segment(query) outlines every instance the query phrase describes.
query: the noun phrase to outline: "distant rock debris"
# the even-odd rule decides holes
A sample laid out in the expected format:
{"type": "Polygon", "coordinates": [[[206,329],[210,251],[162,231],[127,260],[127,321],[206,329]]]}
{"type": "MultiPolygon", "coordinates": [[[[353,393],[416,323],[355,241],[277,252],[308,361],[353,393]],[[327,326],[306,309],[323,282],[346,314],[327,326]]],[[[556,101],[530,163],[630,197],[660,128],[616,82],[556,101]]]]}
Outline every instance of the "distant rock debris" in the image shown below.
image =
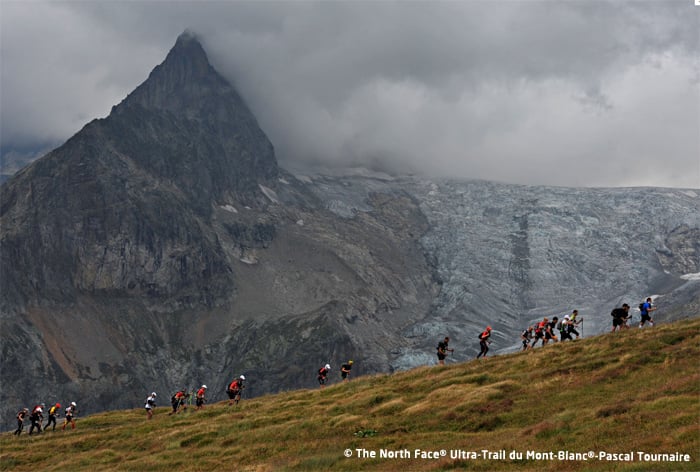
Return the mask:
{"type": "Polygon", "coordinates": [[[335,214],[341,217],[346,218],[353,218],[357,212],[357,208],[349,205],[343,201],[339,200],[331,200],[326,203],[326,208],[335,214]]]}
{"type": "Polygon", "coordinates": [[[232,213],[238,213],[238,210],[234,207],[231,205],[224,205],[219,207],[222,208],[222,209],[232,213]]]}
{"type": "Polygon", "coordinates": [[[279,197],[278,197],[276,192],[273,190],[265,186],[260,184],[259,186],[264,195],[271,201],[274,203],[279,204],[279,197]]]}
{"type": "Polygon", "coordinates": [[[253,265],[259,263],[258,259],[254,256],[249,254],[247,254],[238,259],[242,262],[249,265],[253,265]]]}

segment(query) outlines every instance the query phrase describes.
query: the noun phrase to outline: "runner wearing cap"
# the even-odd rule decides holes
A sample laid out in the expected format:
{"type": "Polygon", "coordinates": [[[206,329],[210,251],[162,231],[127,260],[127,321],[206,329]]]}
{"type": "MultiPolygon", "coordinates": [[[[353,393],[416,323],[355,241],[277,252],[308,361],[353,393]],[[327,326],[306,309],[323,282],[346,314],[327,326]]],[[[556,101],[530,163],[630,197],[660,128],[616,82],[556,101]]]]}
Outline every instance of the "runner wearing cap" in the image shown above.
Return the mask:
{"type": "Polygon", "coordinates": [[[238,404],[240,400],[241,396],[241,392],[244,387],[245,376],[240,374],[239,378],[233,380],[229,385],[227,389],[227,393],[229,397],[229,406],[234,404],[238,404]]]}
{"type": "Polygon", "coordinates": [[[147,412],[147,417],[149,420],[152,419],[153,414],[153,410],[156,406],[156,399],[157,395],[156,392],[152,392],[146,399],[145,408],[147,412]]]}
{"type": "Polygon", "coordinates": [[[77,413],[77,406],[75,402],[71,402],[71,404],[66,408],[65,413],[65,420],[61,430],[65,430],[66,426],[70,423],[71,425],[71,429],[75,429],[75,421],[74,417],[77,413]]]}
{"type": "Polygon", "coordinates": [[[490,343],[489,339],[491,334],[492,328],[489,326],[487,326],[486,330],[479,335],[481,352],[477,355],[477,359],[483,356],[485,359],[489,348],[490,343]]]}
{"type": "Polygon", "coordinates": [[[331,370],[331,366],[328,364],[324,364],[326,365],[319,369],[317,378],[321,388],[324,388],[327,381],[327,377],[330,370],[331,370]]]}
{"type": "Polygon", "coordinates": [[[196,410],[200,409],[204,407],[205,399],[205,394],[207,389],[207,385],[202,385],[200,389],[197,391],[196,396],[196,410]]]}
{"type": "Polygon", "coordinates": [[[349,360],[347,363],[342,365],[341,368],[341,376],[343,380],[343,382],[349,381],[348,377],[352,368],[353,362],[353,360],[349,360]]]}

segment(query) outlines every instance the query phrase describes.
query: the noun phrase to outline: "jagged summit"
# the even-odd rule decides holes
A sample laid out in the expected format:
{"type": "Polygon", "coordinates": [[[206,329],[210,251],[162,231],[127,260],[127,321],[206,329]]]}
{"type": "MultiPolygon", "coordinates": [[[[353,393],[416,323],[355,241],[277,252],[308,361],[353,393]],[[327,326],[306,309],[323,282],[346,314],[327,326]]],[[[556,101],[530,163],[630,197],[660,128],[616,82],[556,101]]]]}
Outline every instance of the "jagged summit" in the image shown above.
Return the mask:
{"type": "Polygon", "coordinates": [[[238,95],[210,64],[207,55],[198,39],[193,33],[186,31],[179,36],[163,63],[154,68],[147,80],[131,93],[115,110],[135,104],[150,109],[164,109],[176,112],[187,112],[190,107],[200,108],[202,100],[206,100],[208,94],[229,94],[236,103],[237,107],[241,107],[248,111],[245,105],[238,95]]]}
{"type": "Polygon", "coordinates": [[[202,76],[214,71],[212,67],[197,35],[191,31],[185,30],[177,39],[175,44],[168,54],[162,65],[165,67],[182,67],[182,71],[195,73],[202,76]]]}
{"type": "Polygon", "coordinates": [[[136,105],[151,109],[163,109],[175,112],[188,112],[192,115],[192,109],[199,110],[212,104],[211,100],[212,96],[229,101],[233,101],[240,111],[252,116],[248,108],[235,90],[211,65],[198,37],[190,31],[185,31],[180,35],[162,63],[154,68],[146,81],[134,90],[116,109],[136,105]]]}
{"type": "Polygon", "coordinates": [[[200,37],[197,33],[187,28],[180,34],[176,40],[176,46],[181,43],[182,44],[193,42],[199,43],[201,47],[200,37]]]}
{"type": "Polygon", "coordinates": [[[277,163],[272,145],[259,126],[255,117],[233,86],[212,67],[200,42],[194,33],[186,31],[181,34],[163,62],[152,70],[148,78],[119,104],[105,122],[118,150],[130,156],[158,177],[176,182],[206,214],[213,201],[219,203],[237,201],[246,205],[254,205],[257,199],[263,200],[258,184],[274,186],[278,172],[277,163]]]}
{"type": "Polygon", "coordinates": [[[157,107],[173,107],[173,95],[181,95],[185,93],[195,93],[201,97],[206,91],[204,85],[214,88],[227,88],[226,82],[212,67],[204,50],[198,39],[192,33],[186,32],[181,34],[163,62],[153,70],[144,86],[137,89],[133,95],[136,97],[143,96],[145,104],[157,107]],[[163,90],[164,94],[152,93],[163,90]]]}

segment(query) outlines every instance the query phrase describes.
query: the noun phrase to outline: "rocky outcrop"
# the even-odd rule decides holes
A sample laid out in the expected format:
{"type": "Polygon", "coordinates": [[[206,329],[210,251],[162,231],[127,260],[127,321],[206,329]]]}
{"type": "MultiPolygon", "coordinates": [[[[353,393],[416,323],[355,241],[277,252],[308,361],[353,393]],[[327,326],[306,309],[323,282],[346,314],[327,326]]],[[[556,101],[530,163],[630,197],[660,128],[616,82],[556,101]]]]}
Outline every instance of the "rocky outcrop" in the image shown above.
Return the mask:
{"type": "Polygon", "coordinates": [[[663,268],[670,273],[696,273],[700,271],[700,228],[696,227],[690,227],[684,223],[674,228],[666,234],[663,243],[659,245],[656,250],[659,261],[663,268]]]}

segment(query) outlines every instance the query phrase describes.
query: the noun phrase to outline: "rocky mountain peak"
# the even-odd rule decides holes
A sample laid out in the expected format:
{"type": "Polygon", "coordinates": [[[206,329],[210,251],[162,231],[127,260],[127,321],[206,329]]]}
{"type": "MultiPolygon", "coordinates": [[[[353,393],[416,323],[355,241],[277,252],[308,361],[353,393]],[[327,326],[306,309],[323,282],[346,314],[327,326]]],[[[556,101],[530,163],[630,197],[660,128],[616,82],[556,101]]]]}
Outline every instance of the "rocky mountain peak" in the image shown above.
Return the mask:
{"type": "Polygon", "coordinates": [[[207,55],[202,46],[197,36],[193,33],[189,31],[184,31],[177,39],[175,44],[168,54],[164,62],[153,71],[156,73],[167,74],[168,78],[173,79],[173,85],[182,84],[189,82],[196,81],[210,74],[217,74],[210,64],[207,55]]]}
{"type": "Polygon", "coordinates": [[[144,295],[156,300],[186,299],[195,304],[212,305],[224,300],[232,278],[228,259],[208,229],[214,211],[222,205],[261,211],[272,201],[264,192],[276,188],[279,172],[273,146],[234,87],[213,68],[195,34],[183,32],[163,62],[104,119],[93,120],[61,146],[47,154],[0,188],[0,239],[3,245],[0,273],[1,308],[10,311],[38,297],[66,300],[76,300],[82,293],[110,292],[144,295]],[[120,275],[101,276],[106,263],[120,266],[120,275]]]}
{"type": "Polygon", "coordinates": [[[193,202],[206,213],[213,203],[237,203],[253,206],[265,200],[258,185],[274,186],[278,172],[273,146],[259,126],[256,118],[233,86],[214,69],[196,35],[188,30],[181,34],[163,62],[154,68],[146,80],[114,108],[104,123],[109,136],[118,152],[129,156],[157,178],[173,182],[190,196],[193,202]]]}
{"type": "Polygon", "coordinates": [[[139,105],[145,108],[154,109],[163,109],[175,112],[187,112],[193,105],[198,108],[197,103],[211,95],[228,94],[234,91],[210,64],[206,53],[196,35],[188,30],[181,34],[163,62],[152,70],[147,80],[129,95],[120,106],[139,105]]]}

